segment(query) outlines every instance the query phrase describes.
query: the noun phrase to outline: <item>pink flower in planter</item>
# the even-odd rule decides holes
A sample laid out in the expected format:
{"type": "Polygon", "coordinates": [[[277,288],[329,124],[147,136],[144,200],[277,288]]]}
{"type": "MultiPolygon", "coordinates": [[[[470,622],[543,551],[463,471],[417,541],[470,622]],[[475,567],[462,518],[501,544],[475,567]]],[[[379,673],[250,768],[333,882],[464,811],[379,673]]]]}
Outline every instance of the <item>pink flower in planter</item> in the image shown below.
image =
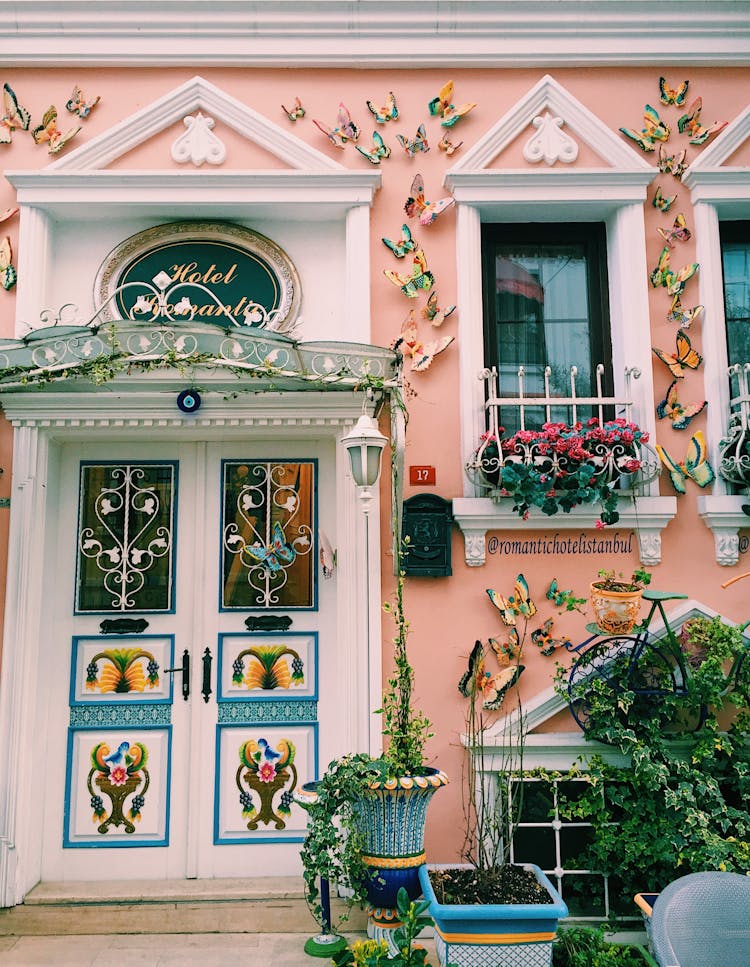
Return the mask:
{"type": "Polygon", "coordinates": [[[113,785],[118,786],[124,785],[126,783],[128,776],[125,766],[121,765],[118,765],[111,768],[109,778],[113,785]]]}
{"type": "Polygon", "coordinates": [[[273,764],[266,761],[261,764],[258,770],[258,776],[261,782],[270,783],[276,776],[276,770],[273,764]]]}

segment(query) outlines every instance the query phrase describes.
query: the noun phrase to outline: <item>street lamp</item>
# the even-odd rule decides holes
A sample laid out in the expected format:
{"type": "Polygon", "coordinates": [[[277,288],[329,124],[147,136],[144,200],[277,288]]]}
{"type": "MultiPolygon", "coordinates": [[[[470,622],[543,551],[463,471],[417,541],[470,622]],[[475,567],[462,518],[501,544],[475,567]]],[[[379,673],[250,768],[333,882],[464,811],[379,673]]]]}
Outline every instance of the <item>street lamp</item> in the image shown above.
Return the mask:
{"type": "Polygon", "coordinates": [[[379,431],[376,420],[363,413],[357,423],[341,440],[348,454],[352,476],[357,487],[365,516],[369,514],[372,497],[371,489],[379,480],[382,453],[388,439],[379,431]]]}

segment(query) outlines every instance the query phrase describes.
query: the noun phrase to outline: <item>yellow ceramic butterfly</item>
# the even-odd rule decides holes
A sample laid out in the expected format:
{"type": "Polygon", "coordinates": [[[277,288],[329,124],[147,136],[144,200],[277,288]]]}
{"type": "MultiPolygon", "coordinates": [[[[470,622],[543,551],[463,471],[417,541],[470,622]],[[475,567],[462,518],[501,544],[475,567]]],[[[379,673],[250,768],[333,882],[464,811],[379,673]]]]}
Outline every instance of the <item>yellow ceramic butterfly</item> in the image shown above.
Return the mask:
{"type": "Polygon", "coordinates": [[[677,462],[657,443],[655,447],[662,462],[668,471],[673,485],[676,491],[681,494],[686,494],[685,482],[688,476],[702,489],[707,486],[716,478],[707,458],[707,445],[702,431],[697,431],[689,442],[684,463],[677,462]]]}
{"type": "Polygon", "coordinates": [[[666,105],[683,106],[687,95],[689,81],[685,80],[678,88],[674,89],[668,88],[665,77],[660,77],[659,81],[660,97],[661,102],[666,105]]]}
{"type": "Polygon", "coordinates": [[[425,256],[423,250],[419,249],[413,255],[413,270],[411,275],[404,275],[391,270],[383,270],[386,277],[394,284],[399,286],[404,294],[410,298],[415,298],[420,290],[429,290],[434,282],[434,275],[428,271],[425,256]]]}
{"type": "Polygon", "coordinates": [[[675,240],[680,241],[688,241],[691,237],[691,232],[687,229],[685,215],[680,213],[675,218],[672,229],[668,230],[657,226],[657,231],[666,243],[667,247],[671,249],[674,248],[675,240]]]}
{"type": "Polygon", "coordinates": [[[530,598],[528,585],[522,573],[517,575],[514,590],[514,594],[506,598],[493,589],[485,589],[492,603],[498,610],[504,623],[509,626],[515,625],[517,616],[532,617],[537,611],[535,604],[530,598]]]}
{"type": "Polygon", "coordinates": [[[652,202],[652,206],[664,212],[668,212],[672,205],[676,201],[677,195],[675,195],[669,198],[664,198],[662,191],[661,186],[657,186],[655,192],[652,202]]]}
{"type": "Polygon", "coordinates": [[[670,311],[667,315],[667,321],[678,324],[682,328],[688,329],[692,322],[700,316],[704,310],[704,305],[698,305],[690,309],[686,309],[682,306],[679,295],[675,295],[673,299],[670,311]]]}
{"type": "Polygon", "coordinates": [[[672,425],[675,430],[686,429],[693,418],[705,408],[707,401],[695,402],[688,404],[681,404],[677,398],[677,379],[669,385],[665,399],[657,405],[656,412],[659,419],[667,417],[672,421],[672,425]]]}
{"type": "Polygon", "coordinates": [[[656,141],[666,141],[670,134],[670,129],[666,123],[660,119],[657,111],[650,105],[646,104],[644,108],[644,125],[640,133],[628,128],[619,128],[620,132],[640,146],[644,152],[652,152],[656,149],[656,141]]]}
{"type": "Polygon", "coordinates": [[[702,355],[692,348],[690,340],[686,333],[679,330],[676,335],[676,353],[671,354],[657,348],[652,348],[653,352],[670,370],[676,380],[684,377],[683,369],[697,370],[703,359],[702,355]]]}
{"type": "Polygon", "coordinates": [[[523,665],[514,664],[502,670],[492,677],[487,672],[481,684],[483,696],[482,708],[486,710],[494,711],[500,708],[509,689],[515,685],[525,669],[523,665]]]}
{"type": "Polygon", "coordinates": [[[669,294],[674,296],[681,294],[687,281],[696,273],[699,267],[699,263],[690,263],[675,272],[670,266],[670,246],[665,246],[662,251],[657,266],[650,274],[651,285],[655,288],[661,286],[666,287],[669,294]]]}
{"type": "Polygon", "coordinates": [[[41,124],[32,130],[32,136],[36,144],[48,143],[48,154],[57,154],[80,130],[80,126],[62,133],[57,126],[57,110],[53,104],[44,113],[41,124]]]}
{"type": "Polygon", "coordinates": [[[463,140],[456,143],[451,142],[445,134],[438,143],[439,150],[445,152],[447,156],[450,156],[458,150],[463,145],[463,140]]]}
{"type": "Polygon", "coordinates": [[[452,127],[463,117],[476,107],[476,103],[468,103],[457,107],[452,103],[454,90],[454,85],[452,80],[446,83],[440,91],[438,96],[429,101],[428,108],[431,116],[441,116],[441,126],[452,127]]]}
{"type": "Polygon", "coordinates": [[[427,302],[422,311],[422,317],[430,320],[433,327],[440,327],[447,317],[451,315],[456,309],[455,305],[449,307],[445,309],[440,309],[437,304],[437,293],[433,292],[429,297],[427,302]]]}
{"type": "Polygon", "coordinates": [[[17,280],[17,273],[15,268],[12,264],[12,250],[9,237],[5,236],[0,243],[0,283],[6,291],[12,289],[17,280]]]}
{"type": "Polygon", "coordinates": [[[384,106],[378,107],[369,100],[366,101],[367,106],[377,123],[385,123],[388,121],[398,119],[399,114],[393,92],[389,92],[386,97],[386,102],[384,106]]]}
{"type": "Polygon", "coordinates": [[[520,658],[522,653],[522,648],[518,632],[515,627],[511,627],[507,643],[503,643],[492,637],[488,639],[489,644],[494,652],[501,667],[507,666],[511,660],[515,660],[520,658]]]}

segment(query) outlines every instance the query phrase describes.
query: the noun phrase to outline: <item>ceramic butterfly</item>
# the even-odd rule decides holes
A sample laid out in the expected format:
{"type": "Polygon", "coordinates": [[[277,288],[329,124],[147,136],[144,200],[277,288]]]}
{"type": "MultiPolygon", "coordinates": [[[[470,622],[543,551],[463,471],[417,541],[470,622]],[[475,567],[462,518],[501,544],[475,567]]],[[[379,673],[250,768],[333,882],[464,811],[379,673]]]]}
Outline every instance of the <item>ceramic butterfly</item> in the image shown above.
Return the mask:
{"type": "Polygon", "coordinates": [[[427,343],[422,342],[418,336],[414,311],[412,310],[406,320],[399,337],[393,344],[393,348],[411,359],[411,372],[420,372],[429,368],[435,358],[449,347],[454,340],[454,337],[446,337],[427,343]]]}
{"type": "Polygon", "coordinates": [[[294,122],[306,116],[306,112],[299,97],[295,97],[294,106],[291,110],[282,104],[281,106],[282,110],[286,115],[290,121],[294,122]]]}
{"type": "Polygon", "coordinates": [[[426,304],[422,310],[422,316],[430,321],[433,327],[440,327],[447,317],[449,317],[456,309],[455,305],[451,306],[446,309],[440,309],[437,304],[437,293],[433,292],[429,297],[426,304]]]}
{"type": "Polygon", "coordinates": [[[463,145],[463,140],[456,143],[451,142],[445,134],[441,139],[438,143],[439,150],[445,152],[447,156],[450,156],[458,150],[463,145]]]}
{"type": "Polygon", "coordinates": [[[392,270],[383,270],[386,277],[394,284],[400,286],[403,293],[410,298],[415,298],[420,290],[429,290],[434,282],[434,276],[427,268],[426,259],[422,250],[418,249],[414,254],[412,275],[398,273],[392,270]]]}
{"type": "Polygon", "coordinates": [[[676,272],[670,267],[670,246],[665,246],[662,251],[657,266],[650,274],[650,281],[653,287],[665,286],[670,295],[680,295],[687,281],[695,274],[699,267],[699,263],[690,263],[684,266],[676,272]]]}
{"type": "Polygon", "coordinates": [[[677,398],[677,389],[678,383],[676,379],[668,387],[665,399],[657,405],[656,412],[659,419],[668,418],[672,421],[672,425],[675,430],[682,430],[688,427],[692,419],[706,407],[707,401],[698,402],[682,405],[677,398]]]}
{"type": "Polygon", "coordinates": [[[655,193],[652,202],[652,206],[663,212],[667,213],[677,198],[676,194],[668,198],[663,197],[661,186],[656,186],[655,193]]]}
{"type": "Polygon", "coordinates": [[[454,85],[452,80],[446,83],[440,91],[438,96],[432,99],[428,104],[430,116],[441,116],[441,126],[452,127],[463,117],[476,107],[476,103],[469,103],[456,107],[453,103],[454,85]]]}
{"type": "Polygon", "coordinates": [[[671,308],[667,316],[667,321],[678,324],[682,328],[688,329],[692,322],[700,316],[704,310],[704,305],[698,305],[690,309],[686,309],[682,306],[679,295],[675,295],[672,302],[671,308]]]}
{"type": "Polygon", "coordinates": [[[668,353],[660,349],[652,347],[652,351],[670,370],[675,379],[680,379],[684,377],[683,369],[697,370],[703,359],[702,355],[692,348],[690,340],[685,331],[677,331],[676,336],[676,353],[668,353]]]}
{"type": "Polygon", "coordinates": [[[519,659],[522,653],[522,649],[518,632],[515,627],[511,627],[509,632],[508,641],[503,643],[492,637],[487,640],[495,655],[501,667],[505,667],[513,660],[519,659]]]}
{"type": "Polygon", "coordinates": [[[404,258],[407,253],[415,250],[417,246],[416,242],[413,238],[410,230],[408,224],[403,224],[401,237],[397,243],[387,238],[381,238],[382,242],[392,251],[396,258],[400,259],[404,258]]]}
{"type": "Polygon", "coordinates": [[[680,180],[688,166],[686,162],[687,152],[686,148],[674,155],[667,155],[661,143],[658,150],[658,167],[660,172],[671,174],[680,180]]]}
{"type": "Polygon", "coordinates": [[[482,642],[477,640],[469,656],[467,669],[462,676],[458,684],[458,690],[465,697],[469,698],[473,697],[479,687],[484,677],[484,648],[482,642]]]}
{"type": "Polygon", "coordinates": [[[660,119],[657,111],[650,105],[646,104],[644,108],[644,125],[640,133],[625,127],[619,128],[620,132],[640,146],[644,152],[654,152],[657,141],[666,141],[670,134],[670,129],[666,123],[660,119]]]}
{"type": "Polygon", "coordinates": [[[19,207],[11,207],[0,213],[0,223],[7,221],[19,212],[19,207]]]}
{"type": "Polygon", "coordinates": [[[337,563],[337,552],[333,549],[327,536],[321,529],[318,533],[319,543],[319,554],[321,567],[324,578],[328,579],[333,576],[337,563]]]}
{"type": "Polygon", "coordinates": [[[686,494],[685,482],[689,476],[699,487],[705,488],[716,478],[707,458],[707,445],[702,431],[697,431],[689,442],[684,463],[677,462],[657,443],[655,447],[662,462],[668,471],[673,485],[676,491],[681,494],[686,494]]]}
{"type": "Polygon", "coordinates": [[[425,152],[429,151],[429,144],[426,137],[426,130],[424,124],[420,124],[413,140],[407,138],[399,134],[395,136],[408,156],[412,158],[419,152],[425,152]]]}
{"type": "Polygon", "coordinates": [[[514,664],[502,670],[493,676],[486,672],[481,684],[483,699],[482,706],[484,710],[494,711],[500,708],[508,691],[516,684],[525,669],[523,665],[514,664]]]}
{"type": "Polygon", "coordinates": [[[3,86],[3,102],[4,114],[0,121],[0,143],[10,143],[12,139],[12,132],[17,129],[28,130],[30,123],[30,114],[26,109],[19,105],[15,93],[6,82],[3,86]]]}
{"type": "Polygon", "coordinates": [[[409,218],[419,216],[420,224],[426,226],[431,225],[442,212],[454,205],[454,197],[448,196],[435,202],[426,202],[424,194],[424,183],[421,175],[417,174],[414,178],[411,187],[411,193],[404,206],[404,210],[409,218]]]}
{"type": "Polygon", "coordinates": [[[570,638],[566,637],[558,638],[553,638],[551,632],[554,622],[554,618],[548,618],[542,627],[531,632],[531,639],[535,645],[540,648],[542,655],[546,657],[552,655],[557,648],[567,646],[570,642],[570,638]]]}
{"type": "Polygon", "coordinates": [[[272,538],[270,545],[264,545],[259,542],[252,545],[246,545],[244,549],[251,558],[264,566],[270,573],[277,573],[283,569],[284,564],[291,564],[296,557],[296,551],[286,540],[285,534],[281,525],[278,521],[273,525],[272,538]]]}
{"type": "Polygon", "coordinates": [[[573,594],[573,590],[560,590],[556,577],[551,581],[550,586],[546,592],[546,598],[554,603],[556,607],[565,607],[572,598],[573,594]]]}
{"type": "Polygon", "coordinates": [[[80,126],[70,129],[63,134],[57,126],[57,110],[53,104],[44,113],[41,124],[34,128],[31,133],[36,144],[48,143],[48,154],[57,154],[80,130],[80,126]]]}
{"type": "Polygon", "coordinates": [[[498,610],[504,623],[509,626],[516,625],[516,616],[532,617],[536,612],[536,605],[530,600],[528,585],[523,574],[518,574],[516,580],[514,588],[514,594],[506,598],[493,589],[487,589],[487,593],[492,603],[498,610]]]}
{"type": "Polygon", "coordinates": [[[348,141],[356,141],[359,137],[359,128],[351,119],[350,113],[341,101],[339,105],[337,121],[337,127],[332,129],[327,127],[313,118],[314,125],[327,137],[335,147],[343,149],[348,141]]]}
{"type": "Polygon", "coordinates": [[[369,151],[359,145],[355,145],[356,150],[369,160],[373,165],[379,165],[382,159],[390,158],[391,150],[384,142],[380,134],[376,130],[373,133],[373,143],[372,147],[369,151]]]}
{"type": "Polygon", "coordinates": [[[687,79],[675,89],[668,88],[665,77],[660,77],[659,81],[660,99],[663,104],[668,105],[683,106],[686,99],[689,82],[687,79]]]}
{"type": "Polygon", "coordinates": [[[702,145],[714,134],[719,132],[727,126],[728,121],[716,122],[707,127],[702,126],[700,122],[700,116],[702,108],[702,100],[699,96],[689,108],[687,113],[678,119],[678,129],[680,133],[688,132],[690,136],[689,144],[702,145]]]}
{"type": "Polygon", "coordinates": [[[687,229],[685,215],[680,213],[675,218],[672,229],[657,228],[657,232],[659,233],[670,249],[674,248],[675,241],[688,241],[691,237],[691,232],[687,229]]]}
{"type": "Polygon", "coordinates": [[[13,288],[17,280],[17,273],[15,268],[12,264],[12,250],[9,237],[5,236],[0,243],[0,285],[7,291],[13,288]]]}
{"type": "Polygon", "coordinates": [[[378,107],[369,100],[366,101],[367,106],[377,123],[385,123],[388,121],[398,119],[399,114],[393,92],[389,92],[386,96],[386,102],[384,106],[378,107]]]}
{"type": "Polygon", "coordinates": [[[93,100],[87,102],[81,88],[76,84],[70,98],[66,103],[66,109],[70,112],[77,115],[83,119],[87,118],[93,109],[100,101],[100,96],[96,96],[93,100]]]}

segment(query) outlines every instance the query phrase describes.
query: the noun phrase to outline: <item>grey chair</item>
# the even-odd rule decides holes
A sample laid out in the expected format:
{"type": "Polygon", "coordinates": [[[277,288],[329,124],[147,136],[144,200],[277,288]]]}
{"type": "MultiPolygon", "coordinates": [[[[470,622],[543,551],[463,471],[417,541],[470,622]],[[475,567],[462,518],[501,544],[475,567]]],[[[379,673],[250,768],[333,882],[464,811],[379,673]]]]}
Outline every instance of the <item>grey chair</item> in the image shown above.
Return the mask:
{"type": "Polygon", "coordinates": [[[660,893],[654,902],[651,923],[651,940],[653,952],[661,967],[750,967],[750,876],[720,872],[702,872],[687,875],[672,882],[660,893]]]}

